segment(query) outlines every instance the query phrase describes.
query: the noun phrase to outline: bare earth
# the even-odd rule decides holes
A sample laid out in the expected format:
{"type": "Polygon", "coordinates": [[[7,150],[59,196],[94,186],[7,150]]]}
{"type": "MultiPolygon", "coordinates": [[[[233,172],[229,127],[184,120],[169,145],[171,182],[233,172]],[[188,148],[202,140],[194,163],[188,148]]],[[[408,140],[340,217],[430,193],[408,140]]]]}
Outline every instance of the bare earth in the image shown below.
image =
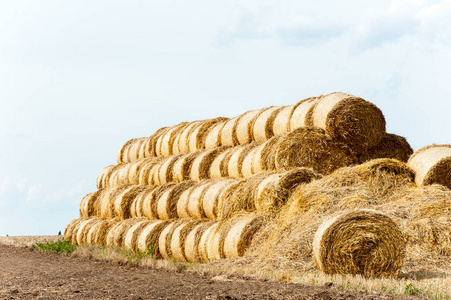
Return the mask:
{"type": "Polygon", "coordinates": [[[199,275],[189,272],[179,272],[126,266],[105,262],[101,262],[74,256],[49,253],[42,253],[29,247],[35,242],[40,242],[57,239],[59,237],[0,237],[0,299],[424,299],[419,297],[407,296],[393,296],[339,291],[333,286],[313,287],[296,284],[289,284],[238,278],[229,278],[225,276],[212,277],[199,275]]]}

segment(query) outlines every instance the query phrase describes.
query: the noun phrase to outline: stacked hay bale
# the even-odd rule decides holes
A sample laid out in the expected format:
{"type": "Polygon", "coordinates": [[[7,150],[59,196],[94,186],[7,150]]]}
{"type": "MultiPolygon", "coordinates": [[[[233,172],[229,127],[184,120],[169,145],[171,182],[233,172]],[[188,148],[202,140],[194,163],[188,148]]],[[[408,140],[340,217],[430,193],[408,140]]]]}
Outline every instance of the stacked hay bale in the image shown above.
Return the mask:
{"type": "MultiPolygon", "coordinates": [[[[377,158],[386,157],[406,161],[413,152],[404,138],[385,132],[385,121],[381,111],[371,103],[358,97],[341,93],[305,99],[294,105],[250,111],[231,119],[223,118],[181,123],[171,127],[161,128],[149,137],[128,140],[119,150],[116,165],[104,167],[97,177],[97,190],[85,196],[80,203],[80,218],[74,220],[66,227],[65,238],[77,244],[85,243],[125,247],[135,251],[149,251],[156,256],[184,261],[207,261],[243,256],[248,248],[257,255],[262,252],[258,245],[279,243],[288,230],[288,222],[296,216],[312,217],[313,223],[302,221],[307,229],[319,228],[315,237],[311,234],[299,235],[309,239],[310,253],[314,252],[315,261],[319,269],[327,273],[346,273],[382,276],[396,274],[402,264],[405,243],[392,243],[402,239],[402,234],[390,215],[377,211],[358,211],[336,215],[343,207],[328,210],[333,204],[327,202],[327,193],[315,194],[316,204],[303,194],[309,186],[328,178],[350,166],[365,162],[349,181],[338,186],[334,181],[325,181],[335,195],[363,176],[370,177],[387,171],[406,176],[413,173],[406,165],[397,160],[378,161],[377,158]],[[320,218],[314,217],[303,207],[308,203],[324,213],[320,218]],[[392,228],[383,239],[377,236],[378,232],[370,228],[392,228]],[[332,245],[337,233],[346,236],[342,244],[332,245]],[[340,255],[327,254],[330,247],[341,250],[340,255]],[[350,247],[347,241],[352,235],[360,236],[350,247]],[[284,233],[273,228],[279,223],[283,223],[284,233]],[[345,259],[350,253],[359,254],[356,259],[345,259]],[[381,257],[387,252],[395,253],[395,257],[381,257]],[[304,204],[299,204],[300,199],[308,199],[304,204]],[[320,228],[319,220],[325,220],[320,228]],[[376,245],[369,250],[368,244],[376,245]]],[[[428,159],[427,168],[438,165],[437,171],[426,172],[424,164],[417,169],[417,178],[440,178],[449,153],[445,146],[439,150],[445,162],[428,159]]],[[[408,161],[413,170],[427,154],[420,154],[408,161]]],[[[377,190],[385,188],[377,183],[370,187],[377,190]]]]}

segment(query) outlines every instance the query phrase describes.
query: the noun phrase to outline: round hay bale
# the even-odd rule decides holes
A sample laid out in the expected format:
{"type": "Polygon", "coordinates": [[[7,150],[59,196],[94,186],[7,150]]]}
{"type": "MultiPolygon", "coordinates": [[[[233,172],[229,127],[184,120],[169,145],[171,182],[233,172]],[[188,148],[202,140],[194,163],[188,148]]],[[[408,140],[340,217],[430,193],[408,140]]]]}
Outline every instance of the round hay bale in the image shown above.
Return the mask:
{"type": "Polygon", "coordinates": [[[281,140],[286,137],[285,136],[275,136],[258,146],[257,146],[254,154],[254,158],[252,160],[252,170],[253,174],[255,174],[264,171],[271,171],[276,169],[276,165],[275,160],[277,149],[281,140]]]}
{"type": "Polygon", "coordinates": [[[384,158],[390,158],[399,160],[403,162],[407,162],[409,158],[413,153],[413,151],[411,147],[405,138],[394,134],[386,133],[378,145],[370,149],[359,156],[359,162],[362,163],[373,159],[384,158]]]}
{"type": "Polygon", "coordinates": [[[319,97],[312,97],[302,100],[296,104],[290,117],[290,131],[292,131],[298,128],[309,126],[308,122],[307,121],[309,113],[311,114],[313,108],[316,104],[320,98],[321,96],[319,97]]]}
{"type": "Polygon", "coordinates": [[[323,272],[327,274],[350,274],[354,275],[358,274],[368,277],[377,277],[392,276],[396,275],[402,266],[405,252],[405,242],[402,233],[395,222],[389,217],[381,212],[367,209],[354,211],[340,214],[322,223],[315,234],[313,242],[313,250],[314,260],[318,268],[323,272]]]}
{"type": "Polygon", "coordinates": [[[92,245],[96,244],[96,236],[99,229],[102,225],[102,224],[106,222],[106,220],[100,219],[99,222],[94,223],[87,231],[84,242],[87,244],[92,245]]]}
{"type": "Polygon", "coordinates": [[[78,231],[83,223],[83,222],[87,220],[88,219],[82,218],[81,218],[80,222],[76,222],[74,228],[73,226],[72,234],[70,236],[70,240],[69,240],[72,244],[76,245],[77,243],[77,239],[78,231]]]}
{"type": "Polygon", "coordinates": [[[160,160],[156,158],[152,158],[150,159],[145,159],[145,161],[143,165],[141,167],[139,171],[138,180],[138,184],[141,185],[148,185],[149,183],[149,176],[151,171],[153,167],[154,166],[160,162],[162,160],[160,160]]]}
{"type": "Polygon", "coordinates": [[[225,179],[218,181],[209,183],[204,192],[202,200],[203,211],[204,211],[206,217],[209,219],[215,220],[217,217],[218,206],[219,200],[219,196],[223,189],[233,182],[237,182],[237,180],[231,179],[225,179]]]}
{"type": "Polygon", "coordinates": [[[84,218],[87,218],[98,215],[99,211],[98,210],[100,206],[99,205],[99,201],[98,199],[100,194],[104,192],[104,189],[100,189],[100,190],[90,193],[83,197],[80,203],[80,216],[84,218]]]}
{"type": "Polygon", "coordinates": [[[245,155],[242,162],[241,169],[241,174],[243,178],[247,178],[252,176],[253,174],[254,176],[253,161],[254,159],[256,154],[259,149],[258,147],[254,147],[247,153],[245,155]]]}
{"type": "Polygon", "coordinates": [[[184,127],[182,131],[180,131],[174,142],[174,150],[177,150],[179,154],[180,153],[188,153],[189,151],[189,142],[190,134],[199,126],[200,126],[203,121],[193,121],[195,122],[191,122],[185,127],[184,127]]]}
{"type": "Polygon", "coordinates": [[[225,122],[229,120],[228,118],[219,117],[219,118],[210,119],[200,122],[200,125],[195,128],[191,133],[189,136],[189,151],[192,152],[199,150],[205,149],[205,146],[207,135],[209,131],[214,125],[221,122],[225,122]]]}
{"type": "Polygon", "coordinates": [[[172,168],[173,176],[173,181],[178,182],[182,182],[189,179],[191,166],[194,160],[198,155],[198,151],[193,153],[187,153],[183,154],[180,156],[178,158],[174,163],[172,168]]]}
{"type": "Polygon", "coordinates": [[[247,180],[238,180],[232,182],[225,187],[220,193],[218,197],[217,219],[222,220],[228,218],[232,213],[233,215],[234,211],[231,211],[231,207],[234,205],[232,197],[234,192],[247,182],[245,181],[247,180]]]}
{"type": "Polygon", "coordinates": [[[161,162],[154,164],[149,171],[147,184],[151,186],[155,185],[159,185],[159,170],[162,164],[162,162],[161,162]]]}
{"type": "Polygon", "coordinates": [[[105,177],[114,169],[115,165],[110,165],[108,166],[103,168],[100,172],[96,178],[96,187],[99,189],[106,187],[105,184],[105,177]]]}
{"type": "Polygon", "coordinates": [[[188,220],[188,221],[177,226],[174,230],[170,241],[170,245],[172,257],[179,261],[185,262],[188,261],[186,257],[185,250],[185,244],[186,238],[189,232],[193,230],[197,225],[202,222],[198,220],[188,220]]]}
{"type": "Polygon", "coordinates": [[[400,175],[404,178],[409,182],[414,182],[414,171],[405,163],[395,159],[385,158],[380,159],[375,159],[359,165],[353,167],[355,173],[359,175],[362,179],[366,181],[370,180],[370,177],[374,177],[374,175],[387,174],[395,175],[400,175]]]}
{"type": "Polygon", "coordinates": [[[118,194],[119,194],[129,187],[127,186],[118,186],[111,188],[105,189],[99,194],[97,202],[98,208],[95,210],[97,210],[99,214],[97,215],[105,219],[113,218],[115,216],[114,207],[114,202],[118,194]]]}
{"type": "Polygon", "coordinates": [[[151,254],[158,257],[160,254],[158,244],[159,237],[161,233],[164,229],[169,223],[168,221],[158,220],[151,220],[142,230],[137,239],[137,246],[139,251],[143,252],[150,251],[151,254]]]}
{"type": "Polygon", "coordinates": [[[127,162],[128,158],[128,153],[127,155],[128,149],[136,140],[136,138],[134,138],[129,140],[119,149],[119,150],[117,154],[117,163],[119,164],[125,162],[127,162]]]}
{"type": "Polygon", "coordinates": [[[132,204],[135,199],[139,194],[148,189],[148,186],[143,186],[137,185],[135,186],[131,186],[120,193],[116,195],[114,202],[114,211],[115,215],[121,219],[126,219],[132,217],[131,208],[132,204]]]}
{"type": "Polygon", "coordinates": [[[276,168],[278,172],[284,172],[297,167],[302,167],[311,168],[316,172],[322,174],[328,174],[339,168],[357,163],[357,159],[346,145],[331,139],[322,129],[316,128],[299,128],[284,136],[279,142],[275,157],[276,168]]]}
{"type": "Polygon", "coordinates": [[[213,149],[222,145],[221,138],[221,134],[222,130],[226,123],[226,121],[225,121],[217,123],[215,126],[214,125],[211,129],[207,134],[206,136],[205,145],[205,149],[213,149]]]}
{"type": "Polygon", "coordinates": [[[66,227],[63,235],[65,240],[70,241],[72,240],[72,238],[74,231],[75,227],[79,224],[85,219],[83,218],[75,218],[77,219],[73,219],[66,227]]]}
{"type": "Polygon", "coordinates": [[[253,128],[253,140],[259,142],[263,142],[274,136],[273,127],[274,120],[279,112],[281,111],[282,107],[275,106],[266,109],[259,115],[255,121],[253,128]]]}
{"type": "Polygon", "coordinates": [[[212,261],[221,259],[225,258],[224,253],[224,244],[223,231],[219,223],[218,223],[216,227],[217,228],[212,229],[207,237],[205,246],[206,248],[207,261],[212,261]]]}
{"type": "Polygon", "coordinates": [[[76,239],[76,244],[80,245],[86,243],[86,237],[89,230],[93,225],[101,221],[102,219],[95,217],[82,221],[79,228],[78,229],[76,239]]]}
{"type": "Polygon", "coordinates": [[[189,218],[189,215],[187,207],[188,206],[189,196],[192,191],[197,185],[197,184],[194,185],[188,188],[181,193],[177,202],[176,209],[177,207],[177,214],[178,218],[189,218]]]}
{"type": "Polygon", "coordinates": [[[357,153],[362,153],[376,146],[382,139],[385,134],[385,119],[380,109],[370,102],[358,97],[343,93],[332,93],[320,98],[312,114],[313,126],[324,129],[331,137],[346,144],[357,153]]]}
{"type": "Polygon", "coordinates": [[[224,126],[221,131],[221,145],[224,146],[234,146],[238,145],[238,140],[236,132],[236,128],[239,118],[239,116],[231,119],[226,122],[225,122],[224,126]]]}
{"type": "Polygon", "coordinates": [[[190,173],[190,179],[198,182],[204,179],[209,179],[210,167],[215,158],[221,153],[228,147],[219,147],[211,150],[205,150],[198,152],[199,154],[194,160],[191,166],[190,173]]]}
{"type": "Polygon", "coordinates": [[[127,163],[121,163],[117,165],[115,165],[107,174],[106,172],[103,179],[104,183],[104,187],[112,187],[116,185],[116,183],[118,180],[117,178],[118,174],[126,164],[127,163]]]}
{"type": "Polygon", "coordinates": [[[114,219],[103,220],[96,225],[96,230],[95,234],[94,239],[91,243],[96,244],[103,246],[105,246],[107,242],[107,237],[110,230],[119,222],[119,218],[112,218],[114,219]]]}
{"type": "Polygon", "coordinates": [[[250,143],[254,140],[253,135],[253,128],[255,121],[260,114],[264,112],[264,109],[260,110],[257,110],[249,111],[240,116],[240,117],[237,122],[236,131],[237,138],[238,140],[238,144],[243,145],[250,143]]]}
{"type": "Polygon", "coordinates": [[[239,257],[243,256],[246,251],[250,245],[255,234],[264,224],[264,220],[263,216],[257,215],[248,215],[242,216],[233,221],[228,231],[223,239],[223,250],[225,258],[232,258],[239,257]]]}
{"type": "Polygon", "coordinates": [[[177,210],[177,205],[180,197],[183,192],[187,189],[193,186],[196,183],[192,181],[185,181],[174,185],[170,188],[165,190],[160,196],[158,200],[157,208],[158,218],[167,220],[176,218],[178,217],[177,210]]]}
{"type": "Polygon", "coordinates": [[[121,228],[122,224],[126,221],[122,220],[118,220],[117,222],[112,225],[107,234],[105,240],[105,244],[108,246],[115,246],[114,241],[114,240],[116,236],[116,231],[120,226],[121,228]]]}
{"type": "Polygon", "coordinates": [[[216,230],[218,226],[218,222],[214,223],[204,230],[200,237],[198,245],[197,253],[198,255],[199,261],[204,262],[209,262],[208,250],[210,237],[216,230]]]}
{"type": "Polygon", "coordinates": [[[209,177],[213,179],[214,178],[221,178],[226,177],[228,176],[228,172],[227,168],[228,164],[228,161],[233,153],[233,148],[229,148],[217,155],[211,164],[209,172],[209,177]]]}
{"type": "Polygon", "coordinates": [[[451,145],[437,145],[433,144],[422,148],[416,151],[410,158],[407,164],[415,173],[415,183],[419,186],[434,184],[440,184],[451,189],[451,145]]]}
{"type": "Polygon", "coordinates": [[[117,168],[113,171],[112,176],[110,179],[110,182],[109,187],[113,187],[123,185],[127,185],[129,184],[128,180],[128,176],[131,164],[129,163],[123,163],[117,168]]]}
{"type": "Polygon", "coordinates": [[[142,191],[137,194],[130,207],[130,216],[131,218],[140,217],[144,217],[144,213],[143,209],[144,199],[149,196],[149,194],[156,188],[155,186],[149,187],[151,186],[146,186],[142,191]]]}
{"type": "Polygon", "coordinates": [[[171,128],[168,127],[163,127],[159,129],[149,137],[149,141],[146,145],[146,150],[145,148],[146,156],[147,157],[157,157],[157,143],[159,138],[171,128]]]}
{"type": "Polygon", "coordinates": [[[172,222],[165,227],[161,233],[159,237],[158,244],[160,254],[164,259],[168,259],[172,257],[171,241],[172,237],[174,231],[179,225],[184,224],[190,221],[189,219],[181,219],[172,222]]]}
{"type": "Polygon", "coordinates": [[[228,176],[232,178],[241,178],[243,177],[242,170],[243,161],[247,154],[256,147],[257,143],[252,143],[244,146],[240,146],[234,147],[233,153],[230,158],[228,162],[228,176]]]}
{"type": "Polygon", "coordinates": [[[295,105],[291,105],[289,106],[284,106],[278,113],[274,120],[273,127],[273,131],[274,135],[286,134],[286,133],[290,132],[290,119],[295,107],[295,105]]]}
{"type": "Polygon", "coordinates": [[[152,156],[149,156],[147,152],[149,148],[149,144],[151,141],[150,137],[146,137],[142,143],[141,143],[139,148],[138,151],[138,159],[142,159],[149,158],[152,156]]]}
{"type": "Polygon", "coordinates": [[[188,123],[187,122],[183,122],[173,126],[160,137],[157,142],[157,146],[156,150],[157,156],[170,157],[173,153],[173,144],[175,139],[179,133],[184,128],[185,128],[188,123]]]}
{"type": "Polygon", "coordinates": [[[258,185],[256,189],[255,196],[255,206],[258,211],[271,211],[275,206],[277,202],[277,196],[275,192],[280,181],[282,175],[278,173],[272,174],[263,179],[258,185]]]}
{"type": "MultiPolygon", "coordinates": [[[[113,243],[116,247],[124,247],[125,245],[125,238],[128,231],[131,227],[140,222],[145,221],[149,221],[148,219],[144,218],[135,218],[131,219],[128,219],[117,222],[121,225],[115,226],[115,229],[113,243]]],[[[108,237],[107,235],[107,239],[108,241],[108,237]]]]}
{"type": "Polygon", "coordinates": [[[187,205],[186,207],[189,217],[196,219],[206,218],[205,217],[205,213],[203,210],[203,206],[202,202],[203,200],[203,196],[209,184],[209,182],[203,182],[200,184],[194,185],[188,197],[187,205]]]}
{"type": "Polygon", "coordinates": [[[186,261],[191,262],[199,262],[201,261],[199,253],[199,246],[200,240],[203,234],[208,228],[215,223],[212,221],[201,221],[188,232],[185,239],[184,248],[184,252],[186,261]]]}
{"type": "Polygon", "coordinates": [[[129,164],[130,165],[128,175],[128,183],[132,185],[138,185],[139,183],[139,178],[142,167],[148,163],[148,160],[146,159],[139,159],[129,164]]]}
{"type": "Polygon", "coordinates": [[[173,181],[173,167],[175,163],[184,154],[178,154],[180,155],[175,155],[168,158],[164,161],[158,171],[159,179],[159,183],[157,184],[163,184],[168,183],[173,181]]]}
{"type": "Polygon", "coordinates": [[[127,156],[126,162],[133,162],[139,159],[139,153],[141,146],[147,139],[146,137],[140,137],[142,138],[138,138],[133,141],[128,148],[128,151],[124,152],[128,155],[127,156]]]}
{"type": "Polygon", "coordinates": [[[124,237],[123,244],[126,248],[131,250],[134,252],[138,252],[138,245],[137,240],[143,229],[149,224],[153,222],[154,221],[148,220],[144,220],[137,222],[134,224],[124,232],[124,237]]]}
{"type": "Polygon", "coordinates": [[[158,205],[159,199],[164,192],[174,187],[175,183],[169,183],[157,187],[154,189],[148,194],[143,198],[142,211],[145,217],[149,218],[150,219],[160,219],[158,213],[158,205]]]}

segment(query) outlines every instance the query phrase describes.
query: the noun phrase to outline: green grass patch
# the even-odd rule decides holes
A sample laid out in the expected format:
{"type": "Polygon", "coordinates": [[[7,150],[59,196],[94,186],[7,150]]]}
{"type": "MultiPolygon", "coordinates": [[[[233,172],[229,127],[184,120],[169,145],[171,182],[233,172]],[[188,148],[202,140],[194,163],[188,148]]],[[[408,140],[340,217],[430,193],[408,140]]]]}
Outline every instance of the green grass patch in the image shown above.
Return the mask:
{"type": "Polygon", "coordinates": [[[59,253],[68,254],[72,252],[76,249],[76,246],[66,240],[57,240],[59,241],[42,243],[37,243],[33,245],[33,248],[38,250],[43,253],[54,252],[59,253]]]}

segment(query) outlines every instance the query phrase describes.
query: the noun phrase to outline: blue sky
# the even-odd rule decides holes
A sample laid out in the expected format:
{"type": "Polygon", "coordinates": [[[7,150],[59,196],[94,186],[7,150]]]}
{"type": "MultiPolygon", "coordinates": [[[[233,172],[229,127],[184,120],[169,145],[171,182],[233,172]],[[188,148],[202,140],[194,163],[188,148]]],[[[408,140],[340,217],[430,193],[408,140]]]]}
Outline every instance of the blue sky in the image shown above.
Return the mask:
{"type": "Polygon", "coordinates": [[[293,104],[303,98],[338,91],[354,94],[372,102],[382,109],[387,121],[387,130],[406,137],[414,149],[433,143],[451,143],[449,112],[451,105],[451,0],[435,1],[412,0],[374,1],[254,1],[94,1],[18,0],[0,2],[0,235],[25,235],[56,234],[78,215],[78,204],[84,195],[95,190],[95,178],[103,167],[115,163],[117,151],[126,140],[137,137],[148,136],[161,127],[185,121],[223,116],[232,117],[249,110],[268,106],[293,104]]]}

